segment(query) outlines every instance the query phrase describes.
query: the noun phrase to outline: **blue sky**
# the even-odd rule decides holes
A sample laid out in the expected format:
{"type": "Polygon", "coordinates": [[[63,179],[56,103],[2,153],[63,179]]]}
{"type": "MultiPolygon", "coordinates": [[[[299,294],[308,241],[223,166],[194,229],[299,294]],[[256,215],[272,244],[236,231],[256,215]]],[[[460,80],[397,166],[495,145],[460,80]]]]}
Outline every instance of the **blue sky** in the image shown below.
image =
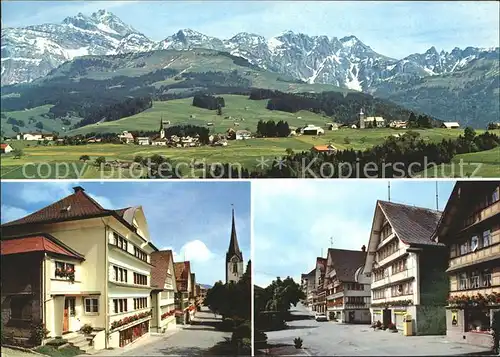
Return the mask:
{"type": "Polygon", "coordinates": [[[422,53],[432,46],[449,51],[455,47],[464,48],[468,46],[483,47],[499,47],[499,19],[500,3],[495,1],[430,1],[408,1],[404,2],[386,1],[379,2],[359,1],[350,2],[334,1],[279,1],[173,1],[88,1],[84,2],[74,1],[33,2],[23,1],[2,1],[2,26],[23,26],[50,22],[58,23],[68,16],[73,16],[80,12],[90,15],[94,11],[103,8],[113,12],[124,21],[154,40],[161,40],[183,28],[190,28],[211,36],[229,38],[240,32],[258,33],[268,38],[289,30],[315,35],[323,35],[341,37],[353,34],[379,53],[396,58],[401,58],[415,52],[422,53]]]}
{"type": "MultiPolygon", "coordinates": [[[[254,268],[254,282],[260,286],[266,286],[278,276],[282,277],[291,276],[298,282],[302,273],[306,273],[315,267],[316,256],[325,256],[330,245],[330,237],[333,237],[333,248],[357,250],[368,243],[375,206],[377,199],[388,200],[388,181],[380,179],[374,180],[362,180],[287,180],[253,180],[252,185],[253,224],[254,268]]],[[[393,180],[391,184],[391,201],[434,209],[436,208],[436,182],[431,180],[421,181],[393,180]]],[[[454,181],[438,181],[439,210],[443,210],[454,185],[454,181]]]]}
{"type": "Polygon", "coordinates": [[[174,249],[174,261],[190,260],[198,282],[211,285],[218,280],[225,280],[225,255],[228,248],[231,228],[231,204],[234,204],[238,240],[246,263],[250,257],[250,182],[177,182],[173,183],[161,181],[127,182],[77,182],[1,182],[1,223],[16,219],[46,206],[72,193],[72,187],[80,185],[105,208],[114,209],[138,205],[143,205],[153,243],[160,249],[174,249]]]}

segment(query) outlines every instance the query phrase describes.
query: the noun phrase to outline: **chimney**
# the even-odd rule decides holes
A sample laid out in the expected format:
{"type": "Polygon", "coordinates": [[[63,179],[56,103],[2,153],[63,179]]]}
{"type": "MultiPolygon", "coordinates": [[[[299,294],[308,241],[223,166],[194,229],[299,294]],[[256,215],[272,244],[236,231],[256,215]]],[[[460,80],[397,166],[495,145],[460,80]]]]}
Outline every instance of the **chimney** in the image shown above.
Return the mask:
{"type": "Polygon", "coordinates": [[[366,252],[366,247],[364,244],[361,248],[362,252],[366,252]]]}
{"type": "Polygon", "coordinates": [[[77,187],[73,187],[74,192],[77,193],[77,192],[81,192],[85,191],[83,187],[79,186],[75,186],[77,187]]]}

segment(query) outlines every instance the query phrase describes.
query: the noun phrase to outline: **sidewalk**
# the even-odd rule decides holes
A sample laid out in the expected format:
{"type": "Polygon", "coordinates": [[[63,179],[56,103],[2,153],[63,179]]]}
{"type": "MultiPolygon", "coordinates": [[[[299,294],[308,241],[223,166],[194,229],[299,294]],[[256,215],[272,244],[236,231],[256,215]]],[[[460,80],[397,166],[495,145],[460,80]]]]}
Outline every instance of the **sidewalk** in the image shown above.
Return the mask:
{"type": "MultiPolygon", "coordinates": [[[[169,330],[164,333],[150,333],[150,335],[139,339],[124,347],[120,348],[108,349],[104,349],[96,352],[91,355],[95,356],[118,356],[141,347],[143,347],[152,343],[156,342],[160,339],[168,339],[172,336],[184,328],[178,326],[174,329],[169,330]]],[[[137,354],[140,355],[140,352],[137,354]]]]}

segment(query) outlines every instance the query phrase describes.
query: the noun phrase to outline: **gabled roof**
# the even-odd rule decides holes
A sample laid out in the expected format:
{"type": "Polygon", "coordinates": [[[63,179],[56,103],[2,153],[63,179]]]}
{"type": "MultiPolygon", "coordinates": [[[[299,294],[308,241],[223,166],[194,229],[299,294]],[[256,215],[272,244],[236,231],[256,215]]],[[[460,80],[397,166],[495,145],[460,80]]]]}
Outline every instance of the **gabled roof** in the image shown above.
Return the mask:
{"type": "Polygon", "coordinates": [[[436,228],[441,216],[442,212],[426,208],[412,206],[379,200],[377,203],[386,217],[389,223],[395,232],[396,235],[403,243],[411,245],[421,245],[440,246],[442,245],[431,240],[431,237],[436,228]]]}
{"type": "MultiPolygon", "coordinates": [[[[151,264],[154,266],[151,270],[151,285],[159,288],[163,288],[165,284],[167,276],[167,272],[171,262],[173,267],[173,258],[171,250],[165,250],[163,251],[158,251],[151,253],[151,264]]],[[[175,281],[174,271],[170,271],[172,276],[174,281],[175,281]]]]}
{"type": "Polygon", "coordinates": [[[0,143],[0,148],[3,149],[4,149],[10,146],[10,145],[6,143],[2,143],[1,145],[0,143]]]}
{"type": "Polygon", "coordinates": [[[190,279],[190,262],[188,261],[183,261],[185,262],[180,262],[174,263],[174,272],[178,291],[187,291],[188,286],[188,282],[190,279]]]}
{"type": "Polygon", "coordinates": [[[331,248],[328,251],[328,262],[331,262],[331,267],[335,270],[336,274],[338,280],[344,282],[355,282],[355,274],[358,269],[364,264],[366,256],[366,252],[354,250],[335,249],[331,248]]]}
{"type": "MultiPolygon", "coordinates": [[[[461,217],[456,217],[462,206],[471,206],[470,199],[478,196],[480,192],[485,192],[491,189],[492,191],[495,187],[500,185],[500,181],[457,181],[452,191],[438,223],[432,235],[432,241],[438,241],[439,236],[446,234],[448,229],[453,226],[452,221],[464,219],[461,217]]],[[[472,206],[468,209],[472,210],[472,206]]],[[[470,212],[465,213],[469,214],[470,212]]]]}
{"type": "Polygon", "coordinates": [[[231,230],[230,243],[227,254],[226,255],[226,261],[228,261],[234,256],[238,257],[242,262],[243,260],[243,256],[241,251],[239,247],[235,226],[234,209],[232,211],[232,225],[231,230]]]}
{"type": "Polygon", "coordinates": [[[29,235],[9,238],[1,240],[0,245],[0,251],[2,256],[5,255],[17,254],[33,252],[44,252],[67,256],[81,261],[84,260],[84,256],[63,243],[51,235],[46,233],[38,233],[40,234],[29,235]]]}

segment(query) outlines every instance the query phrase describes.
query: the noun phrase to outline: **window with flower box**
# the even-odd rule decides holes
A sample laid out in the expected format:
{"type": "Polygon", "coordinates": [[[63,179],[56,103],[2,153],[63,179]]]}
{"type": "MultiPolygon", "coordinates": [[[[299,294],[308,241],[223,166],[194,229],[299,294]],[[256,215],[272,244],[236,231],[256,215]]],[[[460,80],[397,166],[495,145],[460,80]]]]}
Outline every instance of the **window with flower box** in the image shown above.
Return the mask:
{"type": "Polygon", "coordinates": [[[491,231],[489,230],[485,230],[482,235],[483,239],[482,245],[483,249],[484,247],[488,247],[491,243],[491,231]]]}
{"type": "Polygon", "coordinates": [[[147,308],[147,297],[142,297],[144,298],[134,298],[134,310],[140,309],[147,308]]]}
{"type": "Polygon", "coordinates": [[[148,276],[137,273],[134,272],[134,284],[141,285],[147,285],[147,277],[148,276]]]}
{"type": "Polygon", "coordinates": [[[467,273],[460,273],[459,275],[458,273],[459,289],[460,290],[464,290],[468,288],[468,284],[467,273]]]}
{"type": "Polygon", "coordinates": [[[470,283],[469,288],[473,289],[477,288],[476,289],[480,287],[480,279],[479,272],[475,271],[477,272],[473,272],[470,277],[470,283]]]}
{"type": "Polygon", "coordinates": [[[113,299],[114,309],[114,313],[119,313],[126,312],[128,311],[127,300],[128,299],[113,299]]]}
{"type": "Polygon", "coordinates": [[[492,276],[491,271],[490,269],[486,269],[482,271],[481,278],[481,282],[483,287],[491,287],[492,283],[492,276]]]}
{"type": "Polygon", "coordinates": [[[491,269],[484,269],[483,271],[463,272],[457,274],[458,286],[458,290],[477,289],[484,287],[492,287],[492,280],[491,269]]]}
{"type": "Polygon", "coordinates": [[[58,278],[66,279],[70,280],[74,280],[75,272],[75,265],[73,264],[59,261],[55,261],[55,277],[58,278]]]}

